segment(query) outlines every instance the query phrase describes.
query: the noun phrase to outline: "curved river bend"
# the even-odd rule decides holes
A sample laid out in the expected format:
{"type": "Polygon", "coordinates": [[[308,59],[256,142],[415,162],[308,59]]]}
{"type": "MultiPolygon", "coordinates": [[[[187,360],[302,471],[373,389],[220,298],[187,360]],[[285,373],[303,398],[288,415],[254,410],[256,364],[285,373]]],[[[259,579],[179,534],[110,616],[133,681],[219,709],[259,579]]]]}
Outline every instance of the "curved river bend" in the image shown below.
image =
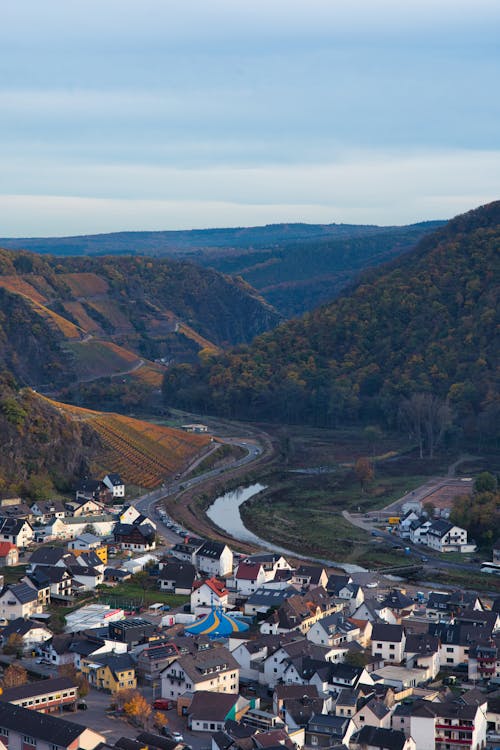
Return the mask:
{"type": "Polygon", "coordinates": [[[296,552],[279,546],[260,538],[244,526],[240,513],[240,506],[245,502],[266,488],[266,486],[256,483],[245,487],[240,487],[216,498],[207,511],[207,515],[213,523],[237,540],[249,542],[274,552],[299,558],[323,563],[328,566],[342,568],[348,573],[361,572],[366,570],[360,566],[304,556],[296,552]]]}

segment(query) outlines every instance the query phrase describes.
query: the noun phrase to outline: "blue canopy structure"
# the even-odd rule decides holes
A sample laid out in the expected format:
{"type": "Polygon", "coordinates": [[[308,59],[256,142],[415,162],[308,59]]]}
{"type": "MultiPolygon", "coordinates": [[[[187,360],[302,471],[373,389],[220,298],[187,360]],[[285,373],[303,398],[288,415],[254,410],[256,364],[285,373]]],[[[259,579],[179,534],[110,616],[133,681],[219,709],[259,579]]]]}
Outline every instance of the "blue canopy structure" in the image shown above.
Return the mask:
{"type": "Polygon", "coordinates": [[[248,623],[225,613],[221,607],[213,607],[211,611],[205,616],[192,625],[185,628],[185,633],[193,635],[207,635],[211,638],[227,637],[235,633],[243,632],[249,629],[248,623]]]}

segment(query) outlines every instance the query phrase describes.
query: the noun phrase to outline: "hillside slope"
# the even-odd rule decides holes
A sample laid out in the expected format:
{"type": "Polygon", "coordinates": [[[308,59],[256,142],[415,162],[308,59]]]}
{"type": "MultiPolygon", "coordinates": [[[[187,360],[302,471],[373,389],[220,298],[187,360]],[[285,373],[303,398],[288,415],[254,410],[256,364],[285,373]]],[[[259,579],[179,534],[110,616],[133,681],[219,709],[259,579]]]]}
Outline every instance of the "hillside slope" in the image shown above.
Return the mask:
{"type": "Polygon", "coordinates": [[[385,267],[367,273],[354,291],[300,319],[285,324],[257,338],[250,346],[238,347],[195,368],[187,366],[169,369],[164,382],[164,396],[167,404],[248,418],[330,425],[361,419],[375,419],[390,425],[395,419],[401,398],[420,391],[428,391],[449,399],[462,414],[488,413],[498,401],[500,336],[499,280],[500,276],[500,201],[456,218],[417,245],[416,249],[385,267]]]}
{"type": "Polygon", "coordinates": [[[278,224],[259,227],[153,232],[125,232],[75,237],[10,239],[0,240],[6,247],[67,256],[117,254],[140,254],[190,259],[200,265],[241,277],[259,291],[265,299],[287,317],[298,315],[336,297],[341,290],[364,268],[377,265],[410,249],[421,239],[443,223],[436,221],[398,227],[335,224],[323,225],[295,224],[278,224]]]}
{"type": "Polygon", "coordinates": [[[180,361],[195,360],[199,349],[217,351],[221,346],[250,341],[253,336],[277,324],[280,316],[244,282],[233,280],[214,271],[179,261],[125,257],[119,258],[77,258],[55,259],[26,252],[0,250],[0,361],[22,383],[52,390],[73,381],[87,382],[98,378],[129,373],[143,382],[159,387],[163,368],[150,360],[180,361]]]}

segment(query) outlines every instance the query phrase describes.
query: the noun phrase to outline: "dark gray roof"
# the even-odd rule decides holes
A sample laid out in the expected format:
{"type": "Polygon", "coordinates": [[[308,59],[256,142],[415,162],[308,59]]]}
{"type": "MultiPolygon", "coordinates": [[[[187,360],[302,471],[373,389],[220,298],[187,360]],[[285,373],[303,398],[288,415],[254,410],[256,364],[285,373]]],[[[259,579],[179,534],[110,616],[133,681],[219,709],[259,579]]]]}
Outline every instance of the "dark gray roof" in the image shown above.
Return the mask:
{"type": "Polygon", "coordinates": [[[74,555],[64,548],[45,545],[32,552],[30,559],[30,564],[53,566],[63,558],[67,558],[75,561],[74,555]]]}
{"type": "Polygon", "coordinates": [[[177,741],[169,739],[165,737],[147,732],[142,732],[137,736],[137,740],[141,743],[142,748],[145,744],[150,747],[159,748],[159,750],[173,750],[178,745],[177,741]]]}
{"type": "Polygon", "coordinates": [[[32,697],[54,691],[64,690],[77,687],[76,682],[68,677],[57,677],[53,678],[39,680],[33,683],[29,683],[21,686],[4,689],[0,699],[9,702],[32,697]]]}
{"type": "Polygon", "coordinates": [[[123,485],[123,482],[119,474],[115,473],[108,473],[106,476],[113,486],[119,486],[123,485]]]}
{"type": "Polygon", "coordinates": [[[382,749],[393,750],[403,750],[406,741],[406,737],[404,733],[398,730],[381,728],[372,726],[365,726],[352,737],[352,741],[362,745],[366,745],[382,749]]]}
{"type": "Polygon", "coordinates": [[[0,533],[4,534],[13,535],[17,535],[21,530],[25,524],[31,525],[24,519],[0,517],[0,533]]]}
{"type": "Polygon", "coordinates": [[[213,559],[219,559],[226,545],[222,543],[214,541],[208,541],[204,542],[202,546],[197,550],[197,555],[207,557],[213,559]]]}
{"type": "Polygon", "coordinates": [[[328,714],[315,714],[310,720],[307,729],[308,732],[313,732],[324,733],[338,739],[342,740],[347,729],[350,719],[349,717],[335,716],[328,714]]]}
{"type": "Polygon", "coordinates": [[[374,623],[371,637],[372,643],[376,641],[389,642],[396,642],[400,643],[402,639],[404,631],[402,626],[396,624],[374,623]]]}
{"type": "Polygon", "coordinates": [[[382,601],[381,606],[386,607],[393,609],[401,610],[413,606],[414,602],[407,596],[397,589],[390,591],[386,598],[382,601]]]}
{"type": "Polygon", "coordinates": [[[167,563],[160,572],[159,579],[162,580],[173,581],[176,586],[182,588],[191,588],[196,575],[196,568],[190,563],[173,561],[167,563]]]}
{"type": "Polygon", "coordinates": [[[19,617],[9,623],[2,631],[2,637],[5,642],[11,634],[26,635],[32,628],[45,628],[48,630],[47,626],[29,619],[24,619],[23,617],[19,617]]]}
{"type": "Polygon", "coordinates": [[[35,600],[39,597],[37,591],[26,583],[19,583],[5,586],[0,593],[2,595],[7,592],[9,592],[18,599],[21,604],[24,604],[35,600]]]}
{"type": "Polygon", "coordinates": [[[30,736],[53,745],[58,745],[65,748],[76,741],[87,728],[82,725],[18,706],[0,700],[0,727],[9,730],[30,736]]]}

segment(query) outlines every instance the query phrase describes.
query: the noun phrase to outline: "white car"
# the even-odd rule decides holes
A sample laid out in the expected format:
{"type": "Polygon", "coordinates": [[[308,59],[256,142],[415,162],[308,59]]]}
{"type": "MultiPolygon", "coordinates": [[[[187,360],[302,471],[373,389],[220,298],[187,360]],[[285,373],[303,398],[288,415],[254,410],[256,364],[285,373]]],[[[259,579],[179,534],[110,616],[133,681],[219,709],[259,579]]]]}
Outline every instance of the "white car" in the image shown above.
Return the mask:
{"type": "Polygon", "coordinates": [[[172,731],[170,734],[172,738],[173,739],[178,742],[182,742],[183,740],[183,734],[177,731],[172,731]]]}

